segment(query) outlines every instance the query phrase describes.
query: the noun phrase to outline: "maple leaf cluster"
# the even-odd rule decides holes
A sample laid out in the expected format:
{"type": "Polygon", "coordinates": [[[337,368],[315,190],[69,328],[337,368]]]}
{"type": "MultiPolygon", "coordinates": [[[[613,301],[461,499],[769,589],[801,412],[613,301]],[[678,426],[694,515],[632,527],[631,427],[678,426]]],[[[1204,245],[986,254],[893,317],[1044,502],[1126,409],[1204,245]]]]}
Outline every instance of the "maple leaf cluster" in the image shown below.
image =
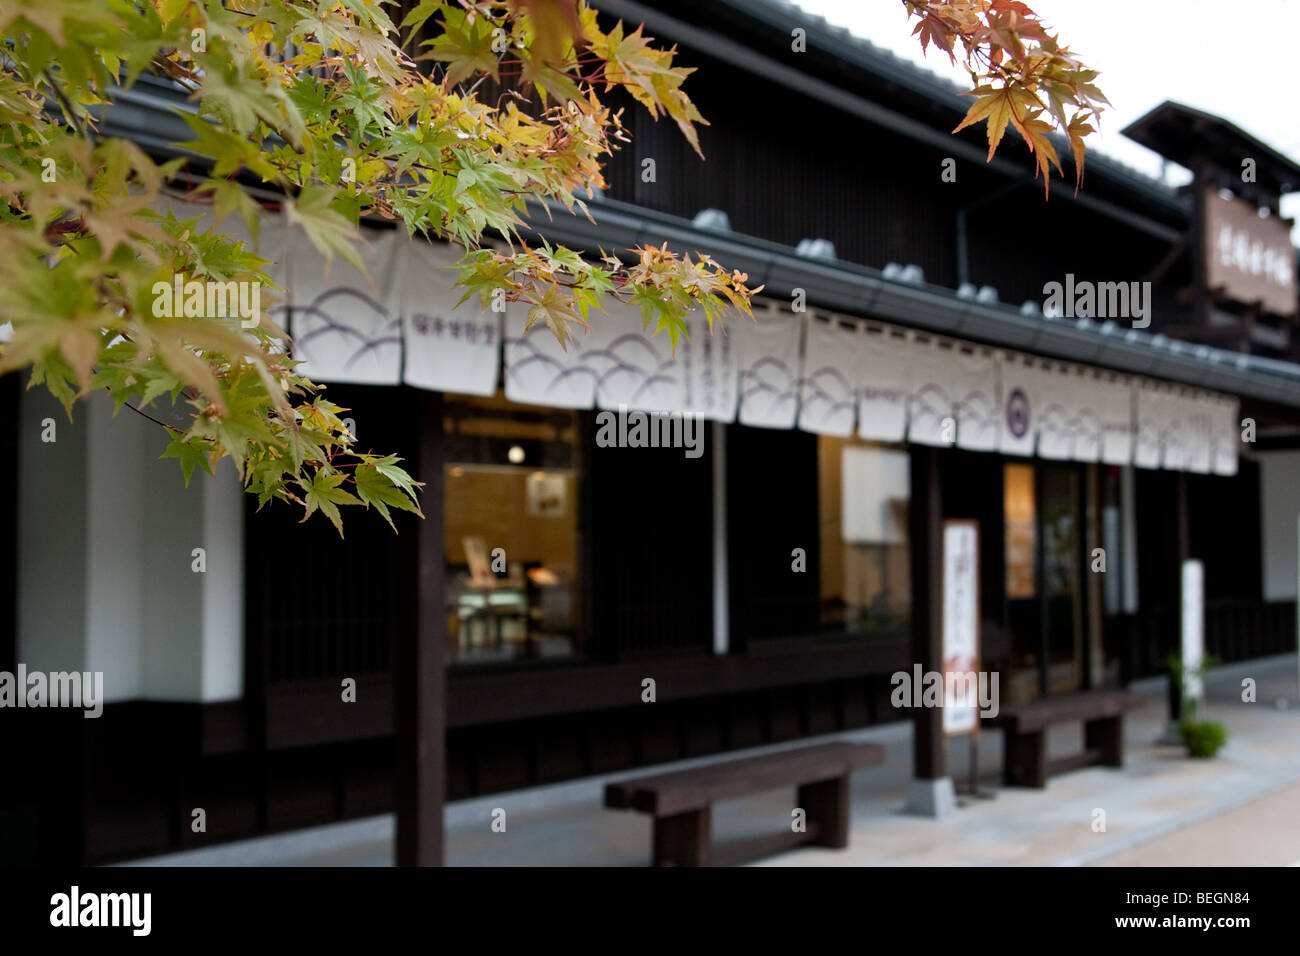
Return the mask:
{"type": "Polygon", "coordinates": [[[1064,175],[1058,155],[1049,135],[1057,131],[1066,137],[1074,159],[1076,191],[1083,179],[1086,137],[1094,131],[1107,100],[1094,83],[1098,75],[1048,31],[1038,15],[1021,0],[903,0],[909,15],[918,19],[912,34],[919,37],[924,52],[932,43],[956,63],[959,49],[972,80],[974,101],[954,133],[984,120],[989,144],[988,159],[992,159],[1009,125],[1017,131],[1035,158],[1035,176],[1042,174],[1046,194],[1050,185],[1051,166],[1064,175]]]}
{"type": "Polygon", "coordinates": [[[618,115],[600,101],[610,89],[624,89],[655,116],[671,117],[697,150],[700,115],[680,86],[690,73],[637,29],[602,29],[593,11],[575,0],[420,1],[396,24],[381,0],[300,3],[267,0],[15,0],[0,8],[5,57],[0,63],[0,291],[12,337],[0,347],[0,373],[23,369],[67,406],[96,389],[142,412],[167,398],[182,411],[159,423],[172,434],[163,456],[178,459],[186,479],[229,456],[260,506],[277,499],[328,517],[342,533],[341,505],[361,505],[390,521],[392,509],[419,512],[419,488],[394,456],[360,450],[322,387],[298,373],[287,334],[266,318],[246,329],[236,317],[155,315],[153,288],[177,278],[273,285],[257,248],[262,207],[247,185],[262,186],[328,261],[339,255],[363,270],[358,225],[366,217],[394,220],[413,235],[449,241],[467,249],[461,268],[466,295],[503,293],[566,343],[609,298],[641,306],[645,320],[677,341],[687,313],[700,309],[713,321],[725,305],[749,312],[746,279],[703,258],[639,249],[591,261],[564,247],[532,249],[521,238],[530,200],[587,212],[579,194],[603,187],[602,163],[627,137],[618,115]],[[182,145],[193,159],[157,163],[134,143],[101,134],[104,112],[144,72],[165,78],[189,94],[190,108],[178,111],[194,137],[182,145]],[[162,194],[207,204],[211,223],[154,212],[162,194]],[[230,215],[242,218],[252,242],[233,239],[221,225],[230,215]],[[492,236],[506,237],[509,253],[494,253],[483,246],[492,236]],[[479,90],[488,77],[498,84],[492,100],[479,90]]]}
{"type": "MultiPolygon", "coordinates": [[[[337,255],[361,268],[359,223],[366,217],[390,220],[410,233],[464,246],[459,278],[467,296],[505,296],[566,344],[610,300],[629,304],[676,345],[691,312],[703,312],[711,327],[724,313],[749,314],[747,278],[708,259],[651,246],[588,258],[570,249],[522,241],[530,202],[590,215],[580,195],[604,187],[603,164],[628,137],[619,117],[600,98],[621,89],[656,118],[668,117],[699,153],[698,126],[706,123],[682,87],[690,72],[636,27],[603,26],[581,0],[419,0],[394,24],[383,0],[8,0],[0,11],[0,319],[12,326],[12,339],[0,346],[0,374],[25,368],[68,408],[94,389],[141,411],[166,398],[182,412],[164,456],[178,459],[186,477],[229,456],[260,506],[278,500],[327,517],[342,532],[341,505],[360,505],[391,521],[391,509],[419,512],[419,487],[391,455],[360,450],[321,386],[298,373],[287,335],[267,319],[247,329],[234,317],[155,315],[152,289],[177,277],[275,287],[257,250],[261,204],[270,195],[329,262],[337,255]],[[146,72],[188,93],[186,157],[158,163],[135,144],[100,132],[116,98],[146,72]],[[212,223],[153,212],[163,194],[208,204],[212,223]],[[242,218],[252,243],[231,238],[220,224],[232,215],[242,218]],[[486,248],[492,237],[505,237],[505,251],[486,248]]],[[[1022,4],[997,0],[908,0],[925,44],[983,54],[1002,92],[981,89],[966,123],[989,119],[991,153],[1009,122],[1040,156],[1054,158],[1041,116],[1055,116],[1073,138],[1080,172],[1092,78],[1022,4]]]]}

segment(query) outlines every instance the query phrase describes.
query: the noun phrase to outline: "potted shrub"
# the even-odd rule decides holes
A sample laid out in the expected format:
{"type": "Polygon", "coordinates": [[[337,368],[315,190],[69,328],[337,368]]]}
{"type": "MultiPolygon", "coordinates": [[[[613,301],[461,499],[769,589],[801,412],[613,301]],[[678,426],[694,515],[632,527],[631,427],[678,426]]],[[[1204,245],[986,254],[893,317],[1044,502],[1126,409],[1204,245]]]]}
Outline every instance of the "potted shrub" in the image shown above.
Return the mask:
{"type": "Polygon", "coordinates": [[[1226,742],[1227,735],[1226,728],[1220,723],[1208,720],[1200,721],[1186,718],[1180,724],[1179,728],[1181,737],[1191,756],[1195,758],[1213,758],[1226,742]]]}
{"type": "Polygon", "coordinates": [[[1171,655],[1168,662],[1172,680],[1181,701],[1179,735],[1192,758],[1213,758],[1226,743],[1227,730],[1220,722],[1197,719],[1197,700],[1186,693],[1187,678],[1203,678],[1208,670],[1218,662],[1211,656],[1206,656],[1198,667],[1189,671],[1184,669],[1180,655],[1171,655]]]}

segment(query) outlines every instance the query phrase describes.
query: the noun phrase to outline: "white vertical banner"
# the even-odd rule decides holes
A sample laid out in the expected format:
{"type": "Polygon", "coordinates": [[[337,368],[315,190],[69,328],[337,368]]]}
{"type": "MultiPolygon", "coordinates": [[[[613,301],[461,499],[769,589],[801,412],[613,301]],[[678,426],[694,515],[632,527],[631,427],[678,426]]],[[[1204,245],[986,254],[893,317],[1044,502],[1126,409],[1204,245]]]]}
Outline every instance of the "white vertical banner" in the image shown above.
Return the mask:
{"type": "Polygon", "coordinates": [[[948,679],[948,675],[979,675],[979,598],[978,526],[974,521],[948,520],[943,523],[942,632],[942,672],[944,676],[943,729],[946,734],[967,733],[976,730],[980,705],[978,697],[979,679],[957,681],[948,679]]]}
{"type": "Polygon", "coordinates": [[[1219,399],[1214,412],[1212,434],[1212,469],[1215,474],[1230,476],[1237,474],[1238,445],[1241,437],[1238,400],[1234,397],[1224,397],[1219,399]]]}
{"type": "Polygon", "coordinates": [[[906,437],[909,391],[908,341],[887,327],[866,326],[858,350],[857,375],[858,413],[858,435],[864,439],[895,442],[901,441],[906,437]]]}
{"type": "Polygon", "coordinates": [[[754,308],[754,321],[740,319],[735,324],[739,348],[740,387],[739,419],[742,424],[772,428],[793,428],[796,422],[798,402],[798,381],[800,373],[800,342],[803,324],[796,315],[783,312],[769,305],[765,308],[754,308]]]}
{"type": "Polygon", "coordinates": [[[1161,466],[1166,469],[1175,470],[1186,470],[1190,447],[1190,423],[1188,415],[1188,403],[1185,390],[1173,387],[1161,392],[1158,400],[1163,410],[1162,420],[1163,424],[1161,440],[1161,466]]]}
{"type": "Polygon", "coordinates": [[[186,199],[159,194],[148,208],[162,215],[169,211],[180,222],[197,218],[196,233],[206,233],[214,229],[232,239],[242,242],[245,249],[272,262],[263,271],[270,273],[280,264],[280,253],[285,240],[285,218],[283,213],[260,209],[258,219],[259,238],[254,239],[243,218],[238,212],[230,212],[217,223],[214,206],[209,202],[191,202],[186,199]]]}
{"type": "Polygon", "coordinates": [[[1190,559],[1183,562],[1181,570],[1181,657],[1183,673],[1183,695],[1199,703],[1203,698],[1203,686],[1198,672],[1204,661],[1204,568],[1200,560],[1190,559]]]}
{"type": "Polygon", "coordinates": [[[1188,424],[1189,443],[1185,464],[1187,470],[1195,473],[1206,474],[1210,472],[1212,467],[1214,414],[1217,409],[1216,400],[1210,394],[1197,392],[1189,398],[1185,413],[1188,424]]]}
{"type": "MultiPolygon", "coordinates": [[[[262,210],[259,219],[259,236],[248,245],[259,257],[270,260],[263,270],[280,289],[263,292],[264,311],[268,296],[273,297],[279,305],[286,301],[290,266],[287,252],[291,234],[300,228],[291,225],[283,212],[262,210]]],[[[243,235],[245,231],[242,218],[233,214],[221,223],[224,229],[232,218],[243,235]]]]}
{"type": "Polygon", "coordinates": [[[713,647],[715,655],[725,655],[729,652],[730,636],[729,544],[727,524],[728,510],[727,506],[726,443],[725,426],[720,422],[714,421],[709,425],[713,466],[712,485],[713,499],[713,647]]]}
{"type": "Polygon", "coordinates": [[[570,341],[565,349],[544,321],[538,321],[525,333],[527,314],[524,308],[507,312],[504,346],[505,392],[510,401],[556,407],[588,409],[594,405],[596,376],[595,370],[579,362],[580,344],[570,341]]]}
{"type": "MultiPolygon", "coordinates": [[[[149,207],[163,216],[169,211],[179,221],[198,219],[196,230],[202,234],[214,229],[243,244],[244,249],[268,261],[262,270],[278,289],[263,286],[258,291],[258,302],[261,320],[273,324],[267,328],[279,327],[287,333],[285,301],[288,278],[287,244],[291,229],[283,212],[260,209],[258,217],[258,235],[255,239],[240,215],[234,212],[229,213],[218,223],[215,217],[215,208],[209,203],[196,203],[160,194],[149,207]]],[[[186,282],[196,277],[185,275],[186,282]]]]}
{"type": "Polygon", "coordinates": [[[1137,614],[1139,607],[1139,584],[1137,572],[1137,519],[1135,468],[1132,464],[1122,469],[1120,477],[1121,533],[1121,572],[1123,576],[1123,614],[1137,614]]]}
{"type": "Polygon", "coordinates": [[[914,443],[935,446],[951,446],[955,443],[956,419],[951,387],[957,359],[954,346],[914,337],[911,343],[908,365],[910,376],[909,387],[908,440],[914,443]]]}
{"type": "Polygon", "coordinates": [[[840,533],[845,545],[864,546],[907,543],[906,519],[900,506],[908,500],[910,475],[909,455],[904,451],[875,447],[845,444],[841,449],[840,462],[841,471],[840,494],[841,516],[840,533]]]}
{"type": "Polygon", "coordinates": [[[847,437],[853,435],[857,408],[857,369],[862,338],[857,330],[843,327],[836,316],[820,317],[811,312],[805,313],[804,351],[800,381],[799,429],[815,433],[847,437]]]}
{"type": "Polygon", "coordinates": [[[1074,435],[1078,414],[1080,389],[1069,367],[1061,363],[1047,363],[1039,366],[1038,390],[1040,411],[1037,452],[1040,457],[1052,460],[1066,460],[1072,457],[1074,435]]]}
{"type": "Polygon", "coordinates": [[[1003,454],[1029,456],[1034,453],[1041,410],[1038,368],[1035,360],[1023,354],[1006,352],[999,363],[1000,392],[1002,409],[1002,419],[997,450],[1003,454]]]}
{"type": "Polygon", "coordinates": [[[997,363],[987,349],[960,350],[953,365],[954,376],[952,389],[957,427],[957,445],[964,449],[979,451],[992,451],[997,449],[1002,432],[1001,403],[999,399],[997,363]]]}
{"type": "Polygon", "coordinates": [[[393,385],[401,382],[401,325],[396,299],[397,230],[363,230],[359,253],[365,267],[364,273],[337,255],[328,263],[301,230],[292,230],[288,239],[289,281],[287,300],[294,356],[303,361],[296,371],[313,380],[362,384],[393,385]]]}
{"type": "Polygon", "coordinates": [[[1084,367],[1072,367],[1069,374],[1073,387],[1075,400],[1072,424],[1071,458],[1076,461],[1095,462],[1100,459],[1103,444],[1105,404],[1107,400],[1107,382],[1096,369],[1084,367]]]}
{"type": "Polygon", "coordinates": [[[750,319],[737,311],[729,311],[714,323],[712,329],[703,315],[694,315],[686,319],[691,338],[678,344],[678,358],[684,369],[683,412],[726,423],[734,421],[737,412],[739,375],[736,327],[750,319]]]}
{"type": "Polygon", "coordinates": [[[1149,469],[1159,468],[1161,460],[1161,444],[1164,427],[1164,403],[1155,383],[1143,381],[1136,387],[1135,403],[1136,413],[1133,464],[1138,467],[1149,469]]]}
{"type": "MultiPolygon", "coordinates": [[[[459,257],[449,246],[409,240],[399,237],[397,250],[399,261],[397,288],[404,343],[403,381],[409,385],[432,390],[475,395],[494,395],[499,380],[502,319],[505,313],[483,308],[477,294],[457,306],[465,290],[455,285],[458,274],[455,264],[459,257]]],[[[509,304],[506,309],[519,309],[519,305],[509,304]]]]}
{"type": "Polygon", "coordinates": [[[1103,463],[1114,465],[1127,465],[1132,462],[1133,452],[1134,389],[1131,380],[1121,376],[1110,376],[1102,390],[1104,397],[1102,405],[1102,439],[1100,458],[1103,463]]]}
{"type": "MultiPolygon", "coordinates": [[[[643,327],[640,309],[607,298],[604,310],[591,310],[588,316],[590,330],[575,330],[578,346],[577,362],[582,366],[593,369],[596,374],[596,405],[601,409],[617,410],[621,407],[648,412],[674,412],[682,410],[685,400],[685,369],[674,352],[671,340],[666,331],[652,336],[653,325],[648,329],[643,327]]],[[[679,354],[685,342],[683,337],[676,348],[679,354]]]]}
{"type": "Polygon", "coordinates": [[[291,270],[287,249],[291,230],[295,228],[289,224],[285,215],[280,211],[270,212],[264,210],[259,220],[259,236],[254,245],[254,250],[260,257],[269,260],[263,270],[278,289],[263,289],[261,297],[263,316],[274,324],[267,330],[273,332],[276,327],[287,337],[289,332],[287,308],[291,270]]]}

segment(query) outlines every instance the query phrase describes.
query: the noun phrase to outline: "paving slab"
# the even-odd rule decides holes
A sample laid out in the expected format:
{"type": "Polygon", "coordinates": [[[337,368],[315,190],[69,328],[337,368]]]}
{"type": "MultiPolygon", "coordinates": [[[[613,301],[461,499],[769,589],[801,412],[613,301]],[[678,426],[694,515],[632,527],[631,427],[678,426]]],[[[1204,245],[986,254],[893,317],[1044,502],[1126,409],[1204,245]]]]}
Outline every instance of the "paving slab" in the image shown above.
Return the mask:
{"type": "MultiPolygon", "coordinates": [[[[960,798],[961,809],[938,821],[902,813],[911,768],[911,723],[902,721],[824,738],[879,742],[886,748],[885,764],[853,774],[850,846],[843,850],[804,848],[759,861],[762,866],[1107,865],[1286,865],[1300,861],[1300,707],[1294,654],[1220,667],[1207,678],[1205,714],[1229,727],[1229,743],[1215,760],[1193,760],[1179,747],[1161,742],[1167,728],[1165,681],[1157,678],[1133,685],[1149,702],[1125,719],[1126,763],[1122,769],[1091,767],[1051,778],[1045,791],[1000,786],[1001,733],[983,732],[979,744],[979,781],[994,799],[960,798]],[[1242,680],[1256,680],[1257,703],[1241,701],[1242,680]]],[[[647,772],[642,770],[459,802],[447,806],[447,864],[457,866],[644,866],[650,861],[651,823],[646,815],[603,808],[603,783],[647,772]],[[505,832],[492,831],[493,810],[505,810],[505,832]]],[[[393,816],[388,815],[140,861],[176,865],[390,865],[392,858],[393,816]]],[[[714,833],[719,842],[776,832],[790,825],[795,791],[791,788],[714,805],[714,833]]],[[[969,743],[964,737],[949,741],[948,766],[960,788],[968,781],[969,743]]],[[[1062,756],[1080,747],[1080,729],[1060,726],[1049,733],[1049,753],[1062,756]]],[[[719,759],[712,757],[669,765],[683,767],[719,759]]]]}

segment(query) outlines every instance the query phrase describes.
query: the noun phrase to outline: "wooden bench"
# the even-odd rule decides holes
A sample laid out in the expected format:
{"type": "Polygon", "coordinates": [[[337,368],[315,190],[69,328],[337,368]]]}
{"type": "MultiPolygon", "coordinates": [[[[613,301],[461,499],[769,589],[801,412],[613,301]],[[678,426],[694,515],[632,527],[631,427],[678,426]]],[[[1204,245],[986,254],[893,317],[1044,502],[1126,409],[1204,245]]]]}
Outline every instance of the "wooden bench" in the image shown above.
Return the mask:
{"type": "Polygon", "coordinates": [[[885,749],[879,745],[838,742],[783,751],[769,755],[725,761],[692,769],[610,783],[605,788],[605,806],[617,809],[631,809],[654,815],[653,863],[657,866],[696,866],[727,865],[776,853],[804,844],[841,848],[847,846],[850,812],[850,775],[854,770],[883,763],[885,749]],[[711,805],[715,802],[792,785],[797,787],[795,806],[806,811],[805,832],[790,831],[714,847],[711,838],[711,805]]]}
{"type": "Polygon", "coordinates": [[[1145,706],[1147,700],[1142,695],[1122,690],[1095,690],[1039,699],[1028,703],[1003,707],[996,718],[990,718],[990,723],[1005,730],[1003,776],[1005,785],[1045,788],[1047,777],[1088,765],[1119,767],[1123,765],[1123,716],[1125,711],[1145,706]],[[1082,721],[1084,726],[1084,749],[1082,753],[1052,760],[1047,760],[1046,729],[1054,724],[1082,721]]]}

